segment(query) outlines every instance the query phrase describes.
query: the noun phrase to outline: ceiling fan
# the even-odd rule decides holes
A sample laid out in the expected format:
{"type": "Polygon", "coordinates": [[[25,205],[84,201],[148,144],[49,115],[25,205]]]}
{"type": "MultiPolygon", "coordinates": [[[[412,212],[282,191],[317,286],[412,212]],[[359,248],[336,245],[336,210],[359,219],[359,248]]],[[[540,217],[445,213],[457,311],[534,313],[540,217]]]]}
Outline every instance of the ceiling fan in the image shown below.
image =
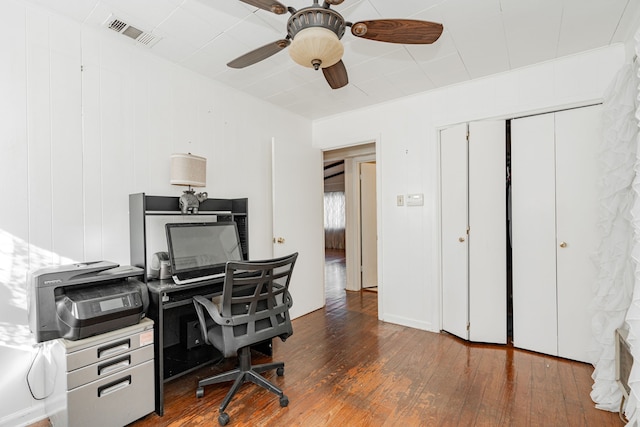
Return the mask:
{"type": "Polygon", "coordinates": [[[340,40],[343,36],[347,27],[351,27],[351,31],[354,36],[376,41],[404,44],[431,44],[439,38],[444,28],[440,23],[408,19],[381,19],[355,22],[348,22],[337,12],[329,7],[341,4],[345,0],[324,0],[321,6],[318,0],[314,0],[311,6],[297,10],[292,7],[288,7],[276,0],[239,0],[245,3],[279,15],[289,12],[290,16],[287,23],[287,36],[283,39],[264,45],[233,60],[226,65],[232,68],[245,68],[269,57],[288,47],[291,58],[300,65],[318,70],[322,69],[325,78],[333,90],[348,85],[348,75],[342,59],[344,49],[340,40]]]}

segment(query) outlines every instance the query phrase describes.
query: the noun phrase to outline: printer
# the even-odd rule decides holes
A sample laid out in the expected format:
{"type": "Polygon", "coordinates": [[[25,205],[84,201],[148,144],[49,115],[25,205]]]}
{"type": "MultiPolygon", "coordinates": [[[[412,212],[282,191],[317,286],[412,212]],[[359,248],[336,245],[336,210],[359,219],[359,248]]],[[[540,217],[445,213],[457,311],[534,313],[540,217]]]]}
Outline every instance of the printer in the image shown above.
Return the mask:
{"type": "Polygon", "coordinates": [[[108,261],[95,261],[40,269],[29,274],[28,281],[28,315],[30,328],[38,342],[61,338],[76,340],[137,324],[145,315],[149,302],[146,284],[142,281],[144,272],[141,268],[116,264],[108,261]]]}

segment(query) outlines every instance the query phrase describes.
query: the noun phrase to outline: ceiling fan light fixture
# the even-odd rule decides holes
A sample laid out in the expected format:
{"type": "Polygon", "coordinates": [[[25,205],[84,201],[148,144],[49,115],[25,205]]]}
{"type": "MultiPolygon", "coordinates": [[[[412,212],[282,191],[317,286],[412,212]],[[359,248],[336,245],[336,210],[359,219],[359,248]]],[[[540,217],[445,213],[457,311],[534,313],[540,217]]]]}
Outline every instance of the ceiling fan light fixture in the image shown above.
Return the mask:
{"type": "Polygon", "coordinates": [[[325,68],[334,65],[341,60],[344,52],[344,48],[337,35],[331,30],[321,27],[310,27],[300,30],[296,35],[288,49],[291,57],[296,63],[309,68],[325,68]]]}

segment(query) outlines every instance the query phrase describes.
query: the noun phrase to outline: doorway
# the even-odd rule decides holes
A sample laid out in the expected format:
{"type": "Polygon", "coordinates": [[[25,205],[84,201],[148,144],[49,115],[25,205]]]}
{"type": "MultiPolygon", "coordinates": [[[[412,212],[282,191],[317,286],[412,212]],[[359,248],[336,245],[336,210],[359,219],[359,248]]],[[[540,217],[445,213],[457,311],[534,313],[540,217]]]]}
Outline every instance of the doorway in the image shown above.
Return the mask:
{"type": "Polygon", "coordinates": [[[325,202],[325,266],[343,256],[344,267],[344,281],[340,283],[340,291],[361,291],[364,282],[369,289],[377,289],[377,205],[375,183],[375,172],[376,168],[375,157],[375,142],[324,152],[325,202]],[[361,170],[366,170],[367,182],[374,182],[373,190],[369,184],[364,192],[367,200],[362,201],[361,170]],[[367,275],[363,281],[363,273],[366,271],[367,275]]]}

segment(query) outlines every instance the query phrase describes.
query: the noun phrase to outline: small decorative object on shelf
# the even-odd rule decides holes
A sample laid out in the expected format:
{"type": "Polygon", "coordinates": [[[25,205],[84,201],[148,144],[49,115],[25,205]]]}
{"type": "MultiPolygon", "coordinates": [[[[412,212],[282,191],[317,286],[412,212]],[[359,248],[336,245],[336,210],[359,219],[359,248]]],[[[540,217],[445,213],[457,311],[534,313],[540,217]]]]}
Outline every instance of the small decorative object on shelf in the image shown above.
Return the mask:
{"type": "Polygon", "coordinates": [[[184,214],[190,213],[197,214],[200,202],[206,200],[208,196],[207,192],[196,193],[191,187],[202,187],[206,185],[206,158],[193,155],[190,153],[185,154],[181,153],[177,153],[171,155],[171,179],[170,183],[173,185],[184,185],[189,186],[188,190],[185,190],[179,199],[180,210],[184,214]]]}
{"type": "Polygon", "coordinates": [[[182,213],[186,214],[190,213],[197,214],[198,212],[200,202],[206,200],[208,196],[207,192],[195,193],[195,191],[191,189],[183,191],[183,193],[179,199],[179,205],[182,213]]]}

